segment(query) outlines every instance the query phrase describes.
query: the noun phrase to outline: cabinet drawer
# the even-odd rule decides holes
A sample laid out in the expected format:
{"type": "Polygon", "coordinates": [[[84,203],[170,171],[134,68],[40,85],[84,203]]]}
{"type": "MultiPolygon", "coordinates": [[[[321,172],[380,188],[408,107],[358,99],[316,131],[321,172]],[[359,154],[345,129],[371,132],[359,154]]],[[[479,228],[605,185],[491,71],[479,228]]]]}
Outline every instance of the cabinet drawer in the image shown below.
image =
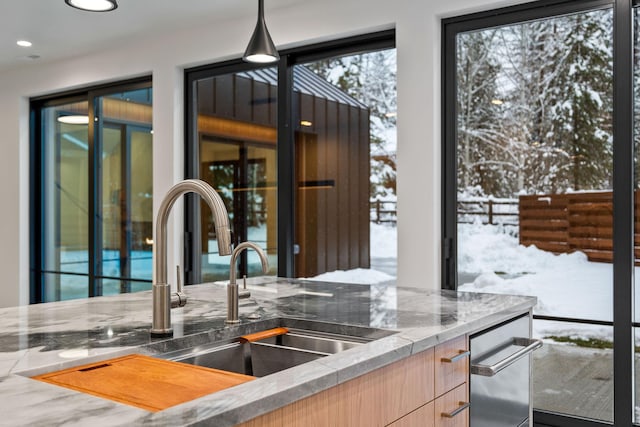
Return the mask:
{"type": "Polygon", "coordinates": [[[360,377],[356,378],[338,386],[335,395],[338,409],[332,412],[337,414],[337,427],[365,427],[384,426],[419,408],[434,399],[433,385],[434,361],[434,354],[433,349],[429,349],[360,377]]]}
{"type": "Polygon", "coordinates": [[[466,382],[469,374],[469,351],[467,336],[462,336],[435,346],[435,393],[436,397],[441,395],[466,382]]]}
{"type": "Polygon", "coordinates": [[[466,382],[447,393],[437,398],[434,405],[434,411],[435,427],[469,427],[468,388],[466,382]]]}

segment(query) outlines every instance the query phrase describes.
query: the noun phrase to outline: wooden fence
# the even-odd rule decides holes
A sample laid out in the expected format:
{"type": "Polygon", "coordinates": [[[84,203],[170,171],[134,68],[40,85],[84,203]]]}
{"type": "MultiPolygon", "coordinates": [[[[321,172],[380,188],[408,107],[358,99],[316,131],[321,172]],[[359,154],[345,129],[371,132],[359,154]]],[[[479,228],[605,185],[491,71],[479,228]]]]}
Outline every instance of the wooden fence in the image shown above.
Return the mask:
{"type": "MultiPolygon", "coordinates": [[[[480,217],[483,224],[488,224],[493,225],[500,224],[518,227],[518,206],[519,202],[516,200],[502,200],[496,201],[488,199],[486,200],[459,200],[457,209],[458,223],[474,223],[476,217],[480,217]]],[[[381,223],[387,222],[392,223],[397,223],[397,201],[370,200],[370,222],[381,223]]]]}
{"type": "Polygon", "coordinates": [[[486,200],[457,200],[457,209],[458,223],[475,223],[474,218],[480,217],[483,224],[493,225],[498,224],[518,226],[518,201],[514,200],[497,200],[488,199],[486,200]]]}
{"type": "MultiPolygon", "coordinates": [[[[613,262],[613,197],[612,192],[594,192],[592,193],[555,194],[519,196],[519,233],[520,243],[525,246],[534,245],[542,250],[558,253],[568,253],[576,251],[581,251],[585,253],[590,261],[603,262],[613,262]]],[[[640,239],[637,232],[635,238],[635,251],[636,265],[640,260],[640,239]]],[[[637,215],[634,223],[636,230],[640,230],[640,221],[637,215]]],[[[639,199],[637,191],[635,197],[635,208],[638,213],[639,199]]]]}
{"type": "Polygon", "coordinates": [[[393,223],[397,223],[397,202],[394,200],[379,200],[370,200],[370,221],[380,224],[386,222],[393,223]]]}

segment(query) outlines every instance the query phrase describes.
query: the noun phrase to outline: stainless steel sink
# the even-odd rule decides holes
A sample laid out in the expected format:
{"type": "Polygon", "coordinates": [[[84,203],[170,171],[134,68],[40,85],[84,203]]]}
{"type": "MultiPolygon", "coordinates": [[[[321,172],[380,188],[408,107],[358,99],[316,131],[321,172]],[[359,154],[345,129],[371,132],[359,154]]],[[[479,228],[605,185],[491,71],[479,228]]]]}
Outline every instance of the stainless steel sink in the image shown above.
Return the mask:
{"type": "Polygon", "coordinates": [[[189,348],[166,353],[158,357],[170,360],[261,377],[351,348],[358,346],[372,340],[366,338],[290,328],[286,334],[250,343],[242,343],[237,339],[228,340],[189,348]]]}
{"type": "Polygon", "coordinates": [[[246,365],[250,360],[245,359],[244,345],[239,342],[236,341],[222,344],[218,343],[212,345],[200,346],[168,353],[161,356],[166,359],[195,365],[208,367],[245,374],[250,371],[246,365]]]}
{"type": "Polygon", "coordinates": [[[355,347],[370,340],[358,337],[348,336],[343,336],[336,334],[324,333],[315,331],[311,332],[302,330],[290,329],[289,333],[259,341],[260,344],[265,344],[289,347],[328,354],[332,354],[355,347]]]}

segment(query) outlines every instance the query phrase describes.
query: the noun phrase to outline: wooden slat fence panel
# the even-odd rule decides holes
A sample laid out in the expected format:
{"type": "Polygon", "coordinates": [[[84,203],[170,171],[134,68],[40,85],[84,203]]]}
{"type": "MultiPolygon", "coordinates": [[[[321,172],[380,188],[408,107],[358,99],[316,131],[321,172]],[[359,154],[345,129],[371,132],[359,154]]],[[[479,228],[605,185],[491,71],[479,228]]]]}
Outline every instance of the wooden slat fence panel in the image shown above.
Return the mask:
{"type": "MultiPolygon", "coordinates": [[[[613,197],[612,192],[588,193],[554,194],[520,196],[519,214],[520,218],[520,243],[525,246],[534,245],[540,249],[560,253],[568,253],[576,251],[584,252],[590,261],[601,262],[613,262],[613,197]]],[[[635,224],[636,230],[640,230],[640,196],[636,191],[635,198],[635,224]]],[[[634,239],[636,264],[640,264],[640,236],[636,233],[634,239]]]]}
{"type": "Polygon", "coordinates": [[[520,228],[519,232],[520,244],[527,246],[534,245],[540,249],[560,253],[569,252],[568,233],[569,226],[568,215],[568,197],[564,195],[531,195],[519,197],[519,220],[520,228]]]}

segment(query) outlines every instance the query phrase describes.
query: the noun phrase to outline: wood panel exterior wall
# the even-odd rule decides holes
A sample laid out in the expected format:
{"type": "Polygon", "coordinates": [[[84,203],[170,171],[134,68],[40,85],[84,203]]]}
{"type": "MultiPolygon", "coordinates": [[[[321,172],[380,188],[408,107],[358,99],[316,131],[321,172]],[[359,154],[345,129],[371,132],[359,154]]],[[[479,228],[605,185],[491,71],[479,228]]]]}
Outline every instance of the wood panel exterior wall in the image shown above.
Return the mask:
{"type": "Polygon", "coordinates": [[[296,209],[296,242],[299,246],[299,252],[296,256],[296,275],[304,277],[314,276],[329,271],[370,267],[369,228],[369,116],[368,110],[296,92],[296,98],[301,120],[311,122],[311,126],[300,126],[295,138],[297,194],[296,209]]]}
{"type": "MultiPolygon", "coordinates": [[[[613,192],[604,192],[535,195],[519,196],[519,207],[520,244],[527,246],[534,245],[540,249],[556,253],[584,252],[590,261],[601,262],[613,262],[613,192]]],[[[640,206],[638,191],[635,195],[635,229],[640,231],[640,218],[638,214],[640,206]]],[[[635,240],[635,251],[636,265],[640,260],[640,238],[636,231],[635,240]]]]}
{"type": "MultiPolygon", "coordinates": [[[[370,264],[369,249],[369,110],[361,106],[351,105],[317,94],[294,91],[293,102],[295,122],[295,178],[297,182],[296,205],[295,242],[299,248],[295,263],[295,276],[308,277],[339,269],[368,268],[370,264]],[[311,122],[302,125],[301,120],[311,122]]],[[[277,124],[277,87],[267,82],[236,74],[205,79],[198,82],[199,134],[237,140],[274,144],[275,134],[264,129],[275,131],[277,124]],[[227,126],[236,121],[237,126],[227,126]],[[226,123],[223,133],[221,125],[226,123]]],[[[276,235],[268,232],[268,247],[275,247],[276,235]]],[[[319,81],[320,87],[327,82],[319,81]]]]}

